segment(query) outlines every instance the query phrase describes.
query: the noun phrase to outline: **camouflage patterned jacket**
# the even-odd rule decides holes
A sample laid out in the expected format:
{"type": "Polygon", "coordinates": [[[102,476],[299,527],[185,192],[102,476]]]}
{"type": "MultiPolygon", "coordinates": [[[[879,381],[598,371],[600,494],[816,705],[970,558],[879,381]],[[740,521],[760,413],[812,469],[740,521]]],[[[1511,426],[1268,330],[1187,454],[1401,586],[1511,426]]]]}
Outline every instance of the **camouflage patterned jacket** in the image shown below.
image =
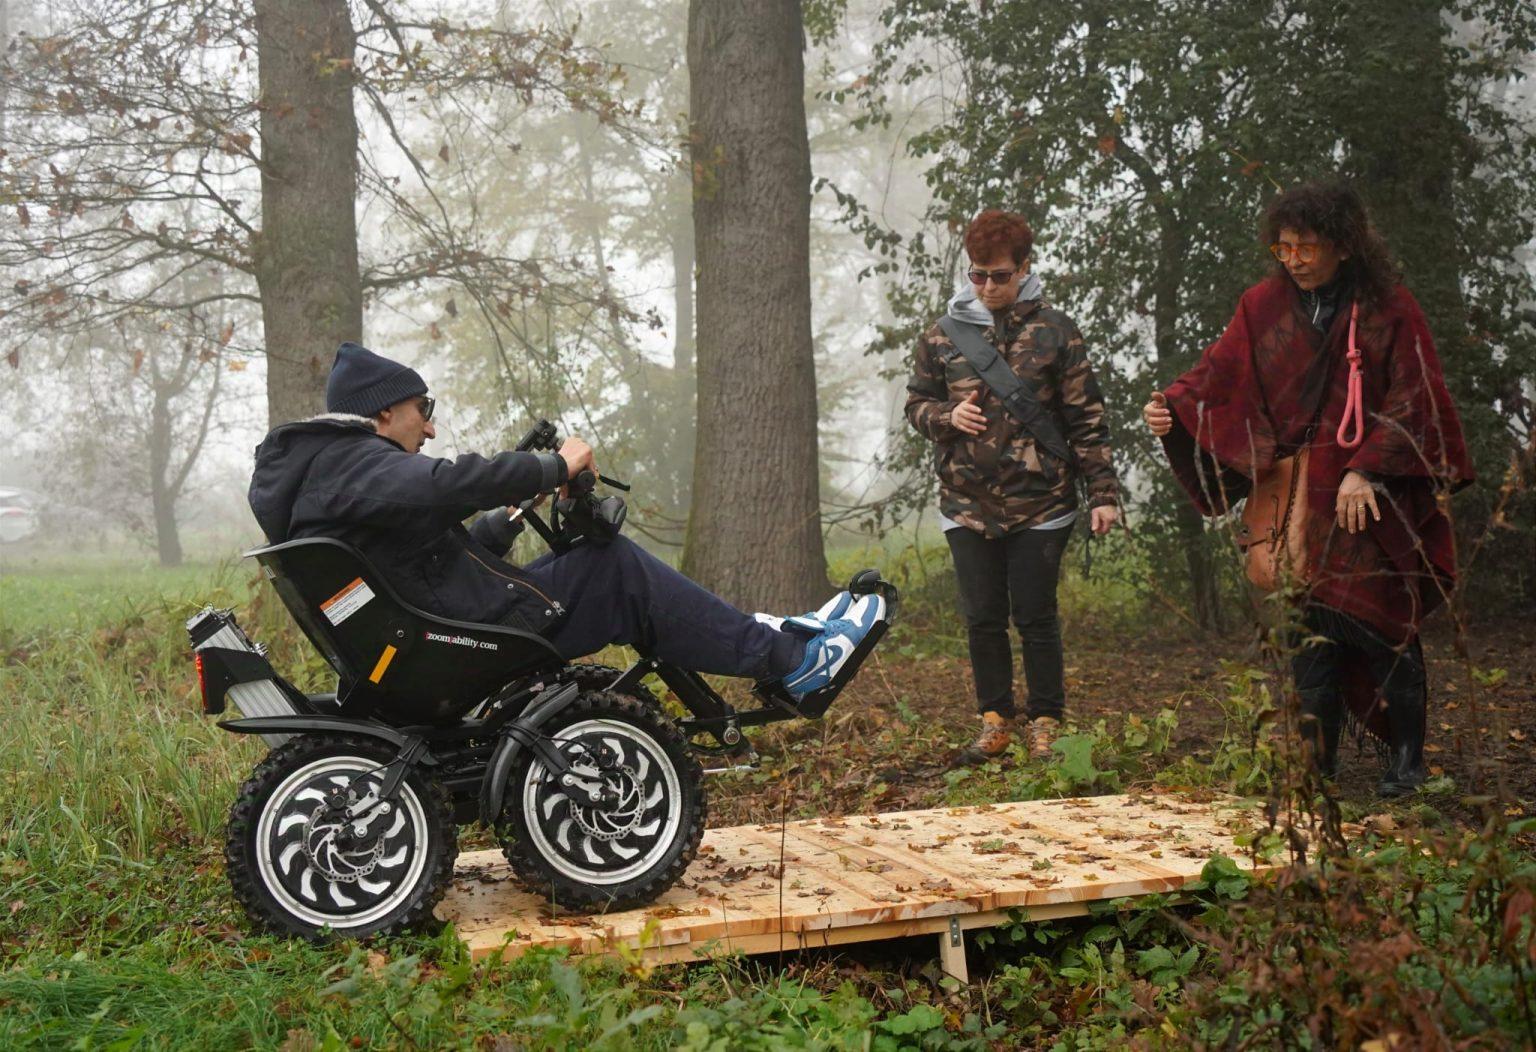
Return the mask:
{"type": "MultiPolygon", "coordinates": [[[[1054,485],[1042,470],[1035,439],[1016,421],[935,323],[918,342],[905,410],[912,427],[936,444],[936,468],[940,483],[940,511],[949,518],[992,539],[1061,516],[1078,505],[1071,468],[1058,468],[1054,485]],[[988,420],[985,432],[968,437],[950,423],[953,408],[977,389],[981,392],[979,405],[988,420]]],[[[1078,328],[1067,315],[1035,299],[1015,303],[1004,320],[1004,342],[992,326],[982,332],[1019,376],[1033,383],[1038,401],[1051,412],[1078,459],[1078,468],[1086,480],[1090,507],[1118,504],[1118,484],[1112,462],[1103,401],[1078,328]]]]}

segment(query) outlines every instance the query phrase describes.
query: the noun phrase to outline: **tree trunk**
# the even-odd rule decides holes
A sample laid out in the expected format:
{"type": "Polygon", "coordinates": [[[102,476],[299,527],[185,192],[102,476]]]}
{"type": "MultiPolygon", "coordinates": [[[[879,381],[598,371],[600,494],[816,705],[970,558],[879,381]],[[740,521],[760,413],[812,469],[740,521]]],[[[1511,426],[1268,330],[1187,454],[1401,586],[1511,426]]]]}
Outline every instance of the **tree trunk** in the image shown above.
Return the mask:
{"type": "Polygon", "coordinates": [[[168,568],[181,566],[183,559],[183,550],[179,540],[179,529],[176,517],[174,499],[157,486],[152,493],[152,502],[159,565],[168,568]]]}
{"type": "Polygon", "coordinates": [[[273,425],[323,412],[325,383],[336,344],[362,338],[362,312],[355,215],[358,134],[352,99],[355,36],[346,0],[255,0],[260,90],[262,229],[256,244],[256,276],[261,296],[266,346],[269,420],[273,425]]]}
{"type": "MultiPolygon", "coordinates": [[[[1202,628],[1218,631],[1224,627],[1215,563],[1203,517],[1190,500],[1178,498],[1175,503],[1175,530],[1185,555],[1194,618],[1202,628]]],[[[1154,280],[1154,344],[1159,361],[1172,362],[1177,354],[1177,327],[1180,311],[1180,286],[1183,279],[1184,227],[1170,209],[1170,217],[1164,220],[1154,280]]]]}
{"type": "Polygon", "coordinates": [[[169,405],[169,393],[162,387],[156,384],[150,409],[149,434],[149,467],[152,510],[159,564],[163,567],[180,566],[183,557],[176,517],[176,493],[170,484],[171,466],[172,424],[169,405]]]}
{"type": "Polygon", "coordinates": [[[692,473],[694,469],[697,409],[695,377],[695,329],[694,306],[695,260],[694,231],[690,211],[685,200],[677,203],[671,227],[671,252],[675,283],[674,298],[674,341],[670,396],[670,450],[677,482],[669,496],[674,513],[681,514],[690,506],[692,473]]]}
{"type": "Polygon", "coordinates": [[[694,234],[691,216],[680,208],[671,227],[671,252],[675,283],[674,298],[674,325],[673,370],[679,377],[690,375],[694,368],[695,338],[694,304],[695,256],[694,234]]]}
{"type": "Polygon", "coordinates": [[[690,147],[695,181],[693,211],[697,257],[697,442],[683,570],[744,608],[795,612],[819,602],[828,586],[820,519],[816,388],[811,335],[809,265],[810,159],[804,106],[803,23],[797,0],[692,0],[689,13],[690,147]]]}

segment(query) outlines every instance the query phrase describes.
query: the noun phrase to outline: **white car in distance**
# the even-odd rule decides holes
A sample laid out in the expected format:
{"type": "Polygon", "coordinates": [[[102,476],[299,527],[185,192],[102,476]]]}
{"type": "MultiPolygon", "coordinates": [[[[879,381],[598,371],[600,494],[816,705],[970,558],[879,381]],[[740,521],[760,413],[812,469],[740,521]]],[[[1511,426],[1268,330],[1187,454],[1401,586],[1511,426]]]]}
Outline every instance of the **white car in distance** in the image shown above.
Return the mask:
{"type": "Polygon", "coordinates": [[[39,521],[36,498],[27,491],[9,487],[0,487],[0,544],[13,544],[27,539],[38,533],[39,521]]]}

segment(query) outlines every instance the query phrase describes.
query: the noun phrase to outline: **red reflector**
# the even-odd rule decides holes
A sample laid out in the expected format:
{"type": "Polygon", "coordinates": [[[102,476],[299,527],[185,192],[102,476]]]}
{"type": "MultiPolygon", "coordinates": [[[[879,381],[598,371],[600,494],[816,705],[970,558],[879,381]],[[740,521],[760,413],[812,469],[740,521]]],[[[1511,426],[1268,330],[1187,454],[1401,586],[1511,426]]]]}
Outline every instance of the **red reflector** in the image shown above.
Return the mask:
{"type": "Polygon", "coordinates": [[[195,651],[194,655],[199,687],[202,700],[202,705],[204,712],[208,712],[208,707],[207,690],[204,671],[204,664],[202,655],[200,651],[195,651]]]}

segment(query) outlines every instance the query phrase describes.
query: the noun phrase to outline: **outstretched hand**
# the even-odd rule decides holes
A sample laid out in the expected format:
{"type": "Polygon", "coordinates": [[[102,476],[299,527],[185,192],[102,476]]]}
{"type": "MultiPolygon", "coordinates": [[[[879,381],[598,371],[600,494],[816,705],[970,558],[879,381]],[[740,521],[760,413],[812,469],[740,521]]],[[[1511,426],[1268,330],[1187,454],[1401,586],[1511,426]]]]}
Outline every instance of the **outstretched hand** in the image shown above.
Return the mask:
{"type": "Polygon", "coordinates": [[[1166,435],[1171,431],[1173,422],[1171,410],[1168,409],[1166,396],[1160,391],[1154,391],[1150,399],[1143,408],[1143,414],[1144,420],[1154,436],[1161,437],[1166,435]]]}
{"type": "Polygon", "coordinates": [[[981,411],[978,404],[981,394],[979,390],[970,393],[966,398],[957,404],[951,414],[951,422],[955,428],[970,436],[980,435],[986,428],[987,422],[985,414],[981,411]]]}

